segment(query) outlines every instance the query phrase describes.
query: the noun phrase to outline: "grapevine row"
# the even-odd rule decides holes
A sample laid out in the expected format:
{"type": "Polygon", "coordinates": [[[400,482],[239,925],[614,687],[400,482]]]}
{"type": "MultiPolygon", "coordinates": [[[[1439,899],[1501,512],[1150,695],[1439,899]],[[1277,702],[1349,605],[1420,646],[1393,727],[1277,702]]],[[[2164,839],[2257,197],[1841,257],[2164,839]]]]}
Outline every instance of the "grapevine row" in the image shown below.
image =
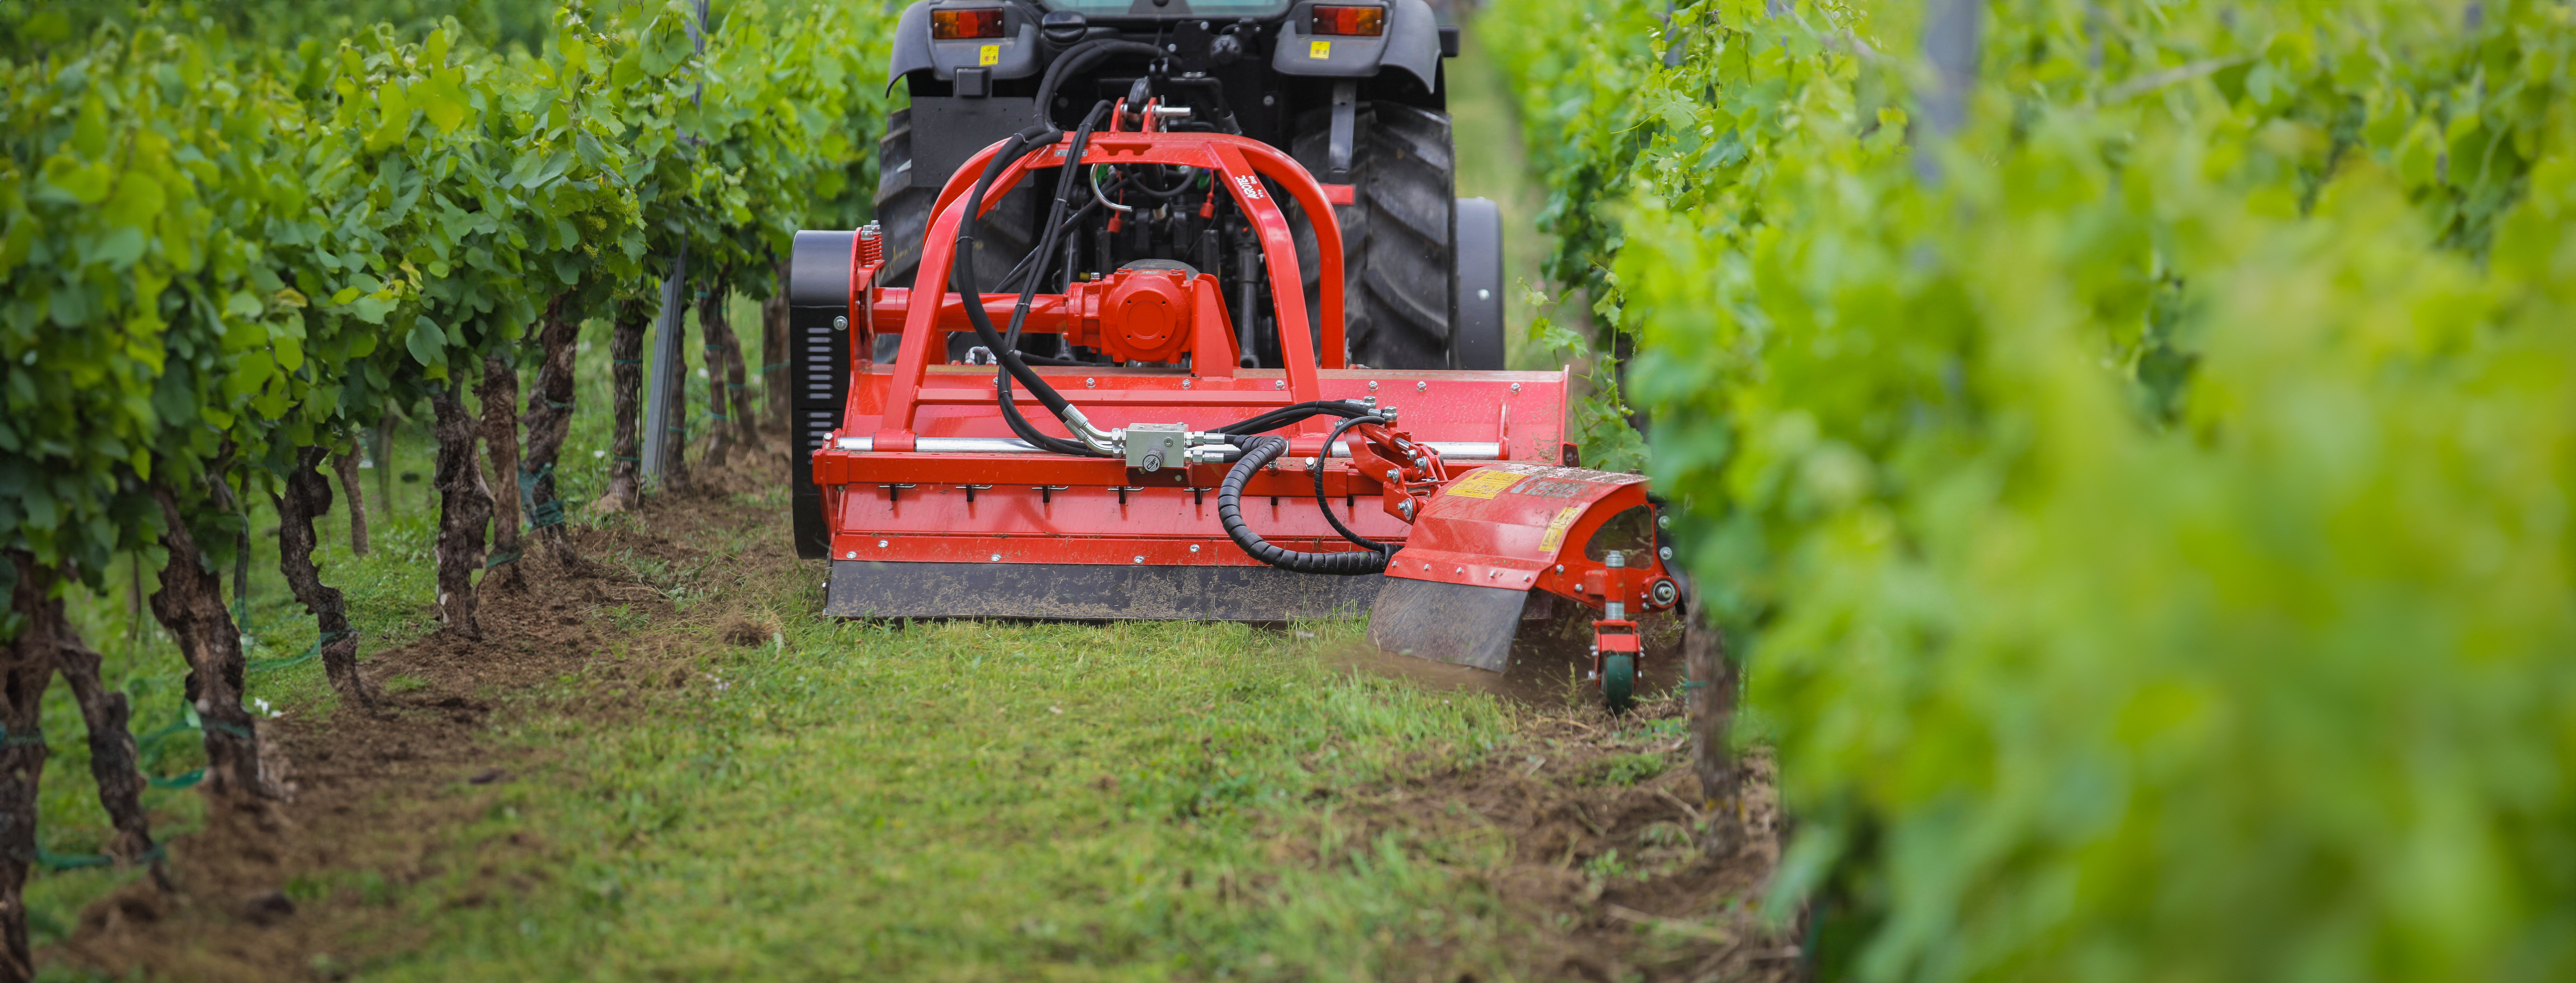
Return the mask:
{"type": "Polygon", "coordinates": [[[1748,697],[1801,826],[1767,902],[1779,917],[1816,917],[1824,975],[1884,980],[2046,979],[2557,978],[2576,973],[2576,875],[2562,859],[2576,849],[2576,604],[2576,159],[2576,8],[2554,0],[2458,4],[1843,0],[1498,0],[1480,25],[1504,60],[1551,196],[1552,275],[1590,300],[1595,335],[1543,323],[1538,343],[1624,360],[1600,420],[1645,411],[1647,469],[1685,507],[1700,593],[1729,623],[1748,662],[1748,697]]]}
{"type": "MultiPolygon", "coordinates": [[[[444,631],[476,636],[476,570],[507,586],[523,550],[570,562],[551,476],[572,410],[571,350],[580,321],[613,312],[619,358],[636,362],[663,258],[687,250],[693,289],[702,292],[719,443],[751,435],[742,351],[720,314],[728,294],[771,295],[788,235],[864,170],[857,138],[884,114],[875,3],[777,13],[737,4],[708,26],[701,54],[685,1],[593,11],[577,0],[560,9],[542,53],[500,55],[465,42],[452,24],[413,43],[384,25],[285,49],[233,43],[152,12],[0,61],[0,258],[0,584],[11,596],[0,675],[0,906],[9,943],[0,978],[23,978],[30,964],[18,893],[34,851],[35,786],[46,752],[36,728],[45,682],[59,669],[73,678],[93,735],[110,735],[97,768],[123,862],[159,862],[135,797],[133,747],[122,699],[91,701],[98,664],[62,613],[70,584],[98,585],[113,554],[135,552],[163,569],[151,606],[189,661],[189,698],[203,724],[211,794],[246,801],[277,795],[243,699],[241,637],[217,581],[254,496],[275,496],[287,579],[318,621],[325,670],[345,703],[364,709],[379,699],[354,669],[357,644],[338,595],[312,565],[313,520],[331,505],[319,468],[394,409],[429,403],[437,437],[439,607],[444,631]],[[532,393],[517,392],[522,357],[540,366],[532,393]],[[478,440],[489,446],[495,496],[476,466],[478,440]],[[468,413],[466,387],[477,387],[483,415],[468,413]]],[[[620,456],[633,459],[633,371],[620,364],[620,456]]],[[[634,466],[620,462],[610,505],[633,503],[634,466]]]]}

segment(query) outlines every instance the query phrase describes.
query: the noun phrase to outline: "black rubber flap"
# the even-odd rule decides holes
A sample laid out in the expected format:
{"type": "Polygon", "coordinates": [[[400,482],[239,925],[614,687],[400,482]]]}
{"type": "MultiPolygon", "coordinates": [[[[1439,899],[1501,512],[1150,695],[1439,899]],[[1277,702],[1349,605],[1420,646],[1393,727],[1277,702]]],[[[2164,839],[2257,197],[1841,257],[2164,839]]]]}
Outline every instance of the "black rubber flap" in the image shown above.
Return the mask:
{"type": "Polygon", "coordinates": [[[1387,578],[1380,576],[1323,576],[1299,574],[1268,567],[1130,566],[894,562],[833,560],[824,611],[832,617],[991,617],[1051,620],[1199,620],[1276,622],[1302,618],[1355,617],[1367,610],[1387,578]]]}
{"type": "Polygon", "coordinates": [[[1370,642],[1383,651],[1501,672],[1509,660],[1523,609],[1530,595],[1521,590],[1384,577],[1388,583],[1378,594],[1370,620],[1370,642]]]}

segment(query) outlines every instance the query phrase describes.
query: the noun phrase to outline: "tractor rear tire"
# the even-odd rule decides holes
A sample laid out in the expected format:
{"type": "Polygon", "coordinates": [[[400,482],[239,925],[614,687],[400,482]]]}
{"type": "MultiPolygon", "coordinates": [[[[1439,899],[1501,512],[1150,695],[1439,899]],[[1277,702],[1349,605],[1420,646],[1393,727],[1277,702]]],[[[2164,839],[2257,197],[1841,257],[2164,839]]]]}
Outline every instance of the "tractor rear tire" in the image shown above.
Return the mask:
{"type": "MultiPolygon", "coordinates": [[[[886,261],[883,281],[887,286],[910,288],[918,269],[937,197],[952,174],[915,174],[910,108],[889,113],[879,147],[880,182],[873,198],[875,219],[882,228],[886,261]]],[[[992,291],[1034,244],[1028,234],[1033,218],[1029,208],[1031,182],[1027,181],[987,214],[979,230],[976,249],[978,285],[992,291]]],[[[879,335],[874,359],[883,362],[893,360],[895,335],[879,335]]],[[[957,357],[976,342],[962,334],[951,343],[957,357]]]]}
{"type": "MultiPolygon", "coordinates": [[[[1374,101],[1357,109],[1350,177],[1354,186],[1353,204],[1335,207],[1343,237],[1346,342],[1349,361],[1378,369],[1443,369],[1457,367],[1452,328],[1458,306],[1453,248],[1457,238],[1453,145],[1448,115],[1388,101],[1374,101]]],[[[1291,154],[1320,180],[1326,173],[1331,112],[1324,110],[1302,116],[1291,154]]],[[[1321,270],[1312,234],[1301,226],[1297,231],[1310,315],[1320,325],[1321,270]]]]}

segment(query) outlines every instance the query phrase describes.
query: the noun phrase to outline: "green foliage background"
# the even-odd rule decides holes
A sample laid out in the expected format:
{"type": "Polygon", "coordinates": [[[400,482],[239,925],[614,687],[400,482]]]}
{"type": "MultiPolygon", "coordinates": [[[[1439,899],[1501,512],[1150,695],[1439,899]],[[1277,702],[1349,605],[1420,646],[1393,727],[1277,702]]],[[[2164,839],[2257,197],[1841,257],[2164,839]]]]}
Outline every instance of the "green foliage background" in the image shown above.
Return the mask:
{"type": "Polygon", "coordinates": [[[1669,8],[1636,0],[1500,0],[1477,25],[1514,74],[1532,150],[1548,172],[1557,279],[1588,287],[1607,349],[1633,344],[1623,398],[1653,413],[1648,470],[1688,511],[1693,568],[1750,655],[1749,698],[1778,740],[1785,794],[1803,820],[1772,904],[1820,903],[1827,975],[1867,979],[2540,979],[2576,974],[2576,609],[2569,499],[2576,458],[2576,13],[2564,2],[1987,2],[1965,129],[1944,138],[1916,119],[1937,76],[1919,53],[1924,3],[1710,0],[1669,8]]]}
{"type": "Polygon", "coordinates": [[[755,1],[720,6],[697,56],[686,3],[567,5],[553,11],[548,35],[498,54],[452,17],[416,34],[389,21],[322,35],[368,13],[402,14],[410,25],[438,8],[425,2],[327,10],[290,22],[283,6],[184,4],[41,11],[11,22],[0,72],[0,334],[0,537],[48,564],[94,580],[116,550],[154,550],[161,523],[146,486],[169,486],[220,562],[238,530],[240,507],[305,445],[332,445],[495,351],[512,355],[548,300],[565,295],[577,317],[602,313],[611,299],[650,292],[643,260],[689,246],[706,287],[766,296],[788,237],[810,218],[845,219],[870,170],[863,151],[883,117],[881,9],[866,3],[773,9],[755,1]]]}

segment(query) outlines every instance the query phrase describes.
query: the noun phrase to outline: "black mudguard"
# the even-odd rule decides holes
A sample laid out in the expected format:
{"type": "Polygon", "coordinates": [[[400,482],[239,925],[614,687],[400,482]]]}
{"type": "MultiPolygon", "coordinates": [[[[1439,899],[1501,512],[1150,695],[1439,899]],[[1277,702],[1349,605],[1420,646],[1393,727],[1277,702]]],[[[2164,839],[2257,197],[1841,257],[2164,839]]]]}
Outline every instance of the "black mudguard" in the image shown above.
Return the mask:
{"type": "Polygon", "coordinates": [[[919,0],[906,7],[893,36],[888,91],[912,72],[926,71],[941,82],[953,81],[958,68],[984,68],[992,79],[1016,79],[1037,75],[1042,69],[1038,24],[1020,4],[1005,4],[1004,38],[992,41],[936,41],[932,36],[928,0],[919,0]],[[997,45],[996,60],[988,64],[983,61],[983,46],[997,45]]]}
{"type": "Polygon", "coordinates": [[[832,430],[838,428],[849,383],[849,331],[834,322],[849,313],[849,284],[854,233],[846,231],[800,231],[791,248],[787,289],[789,304],[788,377],[793,451],[789,458],[795,545],[798,557],[814,560],[828,556],[830,531],[825,523],[821,491],[814,481],[810,458],[832,430]]]}
{"type": "Polygon", "coordinates": [[[1424,0],[1390,0],[1386,33],[1379,38],[1310,36],[1307,32],[1315,0],[1306,0],[1294,6],[1284,22],[1271,59],[1272,69],[1281,75],[1315,77],[1374,77],[1387,67],[1412,74],[1429,92],[1439,93],[1439,62],[1443,54],[1442,32],[1436,15],[1424,0]]]}

